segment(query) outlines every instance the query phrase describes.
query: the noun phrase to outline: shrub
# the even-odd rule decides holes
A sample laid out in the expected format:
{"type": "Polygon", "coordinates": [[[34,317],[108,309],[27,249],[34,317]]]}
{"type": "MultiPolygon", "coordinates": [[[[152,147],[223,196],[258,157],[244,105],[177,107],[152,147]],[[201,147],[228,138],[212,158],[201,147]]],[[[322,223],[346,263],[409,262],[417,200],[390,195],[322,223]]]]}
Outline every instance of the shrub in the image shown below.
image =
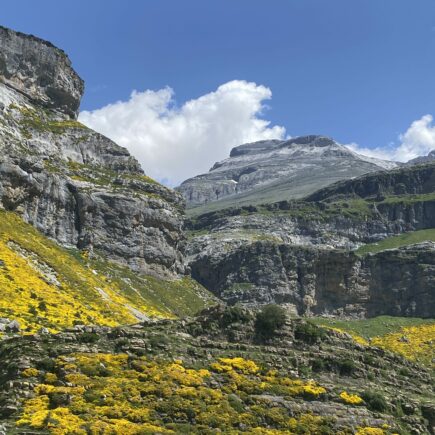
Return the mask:
{"type": "Polygon", "coordinates": [[[385,399],[380,393],[367,390],[362,393],[361,396],[364,400],[366,403],[368,408],[373,411],[383,412],[387,410],[388,409],[388,405],[385,399]]]}
{"type": "Polygon", "coordinates": [[[39,301],[38,308],[41,311],[47,311],[47,306],[45,302],[43,301],[41,301],[40,303],[39,301]]]}
{"type": "Polygon", "coordinates": [[[47,357],[38,362],[37,365],[39,369],[44,370],[48,372],[53,372],[55,369],[56,364],[54,359],[47,357]]]}
{"type": "Polygon", "coordinates": [[[233,307],[228,307],[225,311],[222,316],[222,322],[221,322],[223,326],[227,326],[231,324],[241,322],[239,323],[244,323],[249,322],[252,318],[251,314],[247,310],[237,306],[231,306],[233,307]]]}
{"type": "Polygon", "coordinates": [[[272,305],[267,305],[256,315],[255,328],[257,335],[260,339],[265,339],[270,338],[275,334],[276,330],[283,326],[286,320],[285,310],[281,306],[270,304],[272,305]]]}
{"type": "Polygon", "coordinates": [[[345,391],[343,391],[340,393],[340,397],[344,403],[352,405],[360,405],[363,401],[363,399],[359,396],[355,394],[350,394],[345,391]]]}
{"type": "Polygon", "coordinates": [[[325,331],[321,328],[317,327],[317,326],[310,322],[306,322],[302,323],[297,323],[295,330],[295,339],[303,341],[309,344],[314,344],[322,340],[325,336],[325,331]]]}
{"type": "Polygon", "coordinates": [[[344,376],[348,376],[352,375],[356,368],[355,362],[349,359],[345,359],[339,362],[339,371],[340,375],[344,376]]]}
{"type": "Polygon", "coordinates": [[[311,364],[311,367],[314,372],[320,372],[328,369],[326,362],[323,359],[319,358],[317,358],[313,360],[311,364]]]}
{"type": "Polygon", "coordinates": [[[83,332],[78,338],[79,341],[83,343],[94,343],[98,341],[99,339],[99,335],[95,333],[89,332],[83,332]]]}

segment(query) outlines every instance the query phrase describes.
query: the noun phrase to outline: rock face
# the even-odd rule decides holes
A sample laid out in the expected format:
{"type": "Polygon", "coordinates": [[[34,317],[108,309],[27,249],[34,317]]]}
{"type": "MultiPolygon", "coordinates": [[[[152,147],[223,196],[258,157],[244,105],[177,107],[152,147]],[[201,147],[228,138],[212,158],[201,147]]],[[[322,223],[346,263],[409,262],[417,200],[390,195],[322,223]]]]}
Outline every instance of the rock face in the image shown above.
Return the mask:
{"type": "Polygon", "coordinates": [[[63,244],[101,253],[140,272],[162,275],[182,274],[185,270],[179,248],[183,241],[182,197],[145,176],[138,162],[124,149],[105,137],[87,128],[74,119],[83,90],[83,83],[71,67],[67,56],[49,43],[36,38],[0,28],[0,206],[7,210],[15,211],[45,234],[63,244]]]}
{"type": "Polygon", "coordinates": [[[254,243],[243,245],[224,254],[220,251],[210,255],[199,257],[192,265],[193,276],[223,299],[232,304],[241,302],[250,305],[274,303],[295,305],[299,314],[325,314],[367,317],[382,315],[422,317],[432,317],[435,310],[435,244],[431,243],[387,251],[361,258],[351,252],[303,247],[275,243],[271,241],[259,241],[254,243]]]}
{"type": "Polygon", "coordinates": [[[395,167],[396,163],[378,160],[359,155],[329,138],[321,136],[304,136],[285,141],[262,141],[238,146],[232,150],[229,158],[214,165],[209,173],[197,176],[183,182],[178,189],[185,197],[188,207],[203,206],[196,209],[195,214],[235,205],[248,205],[266,203],[293,198],[300,198],[320,188],[337,181],[380,170],[395,167]]]}
{"type": "Polygon", "coordinates": [[[73,117],[77,114],[84,87],[83,81],[71,67],[71,63],[66,54],[48,42],[33,36],[26,35],[0,26],[0,79],[3,83],[25,95],[36,104],[59,111],[73,117]]]}
{"type": "Polygon", "coordinates": [[[435,159],[435,150],[433,150],[426,156],[421,156],[413,159],[407,162],[408,165],[421,164],[422,164],[434,161],[435,159]]]}
{"type": "Polygon", "coordinates": [[[193,277],[223,299],[232,304],[239,302],[254,305],[276,302],[294,304],[299,313],[349,315],[368,317],[384,314],[393,315],[430,317],[435,316],[435,252],[433,243],[424,243],[367,255],[356,255],[354,251],[364,244],[373,243],[401,233],[435,228],[435,164],[366,175],[360,179],[344,181],[315,193],[308,200],[288,201],[268,205],[243,207],[209,213],[191,219],[187,256],[193,277]]]}

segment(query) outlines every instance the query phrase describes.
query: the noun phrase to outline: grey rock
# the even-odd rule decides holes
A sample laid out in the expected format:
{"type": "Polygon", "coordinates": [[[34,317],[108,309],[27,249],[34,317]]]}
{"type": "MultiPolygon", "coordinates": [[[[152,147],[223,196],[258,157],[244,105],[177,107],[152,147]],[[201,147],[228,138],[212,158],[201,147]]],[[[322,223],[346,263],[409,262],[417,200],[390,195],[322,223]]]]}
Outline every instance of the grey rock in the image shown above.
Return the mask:
{"type": "Polygon", "coordinates": [[[192,276],[221,298],[231,304],[241,302],[248,305],[275,303],[295,305],[300,314],[327,314],[362,317],[386,314],[392,315],[433,317],[435,313],[435,257],[434,246],[431,242],[361,257],[352,252],[363,244],[378,242],[384,238],[411,231],[435,228],[435,165],[433,164],[367,175],[359,179],[344,181],[313,194],[307,200],[287,201],[261,206],[240,207],[205,214],[191,219],[189,225],[191,232],[186,248],[187,260],[192,272],[192,276]],[[379,192],[384,192],[392,200],[378,201],[379,192]],[[416,194],[407,200],[405,195],[416,194]]]}
{"type": "Polygon", "coordinates": [[[433,150],[426,156],[422,156],[412,159],[407,162],[408,165],[422,164],[431,162],[435,160],[435,150],[433,150]]]}
{"type": "Polygon", "coordinates": [[[207,174],[200,175],[185,181],[177,188],[183,195],[189,208],[195,207],[191,213],[197,214],[234,205],[250,205],[302,197],[320,188],[339,180],[351,178],[366,173],[396,167],[396,163],[369,158],[356,153],[326,137],[320,136],[303,136],[284,141],[274,140],[257,142],[238,146],[232,150],[229,158],[214,165],[207,174]]]}
{"type": "Polygon", "coordinates": [[[18,321],[14,320],[7,324],[5,330],[8,332],[15,333],[20,331],[20,325],[18,321]]]}
{"type": "Polygon", "coordinates": [[[35,103],[42,106],[58,110],[72,117],[76,116],[84,89],[83,81],[71,67],[71,62],[65,53],[48,42],[36,37],[11,30],[0,26],[0,74],[2,82],[30,98],[35,103]]]}
{"type": "Polygon", "coordinates": [[[51,238],[66,246],[86,250],[92,255],[101,254],[138,272],[168,277],[184,274],[186,270],[180,248],[184,242],[182,214],[184,203],[180,195],[146,177],[137,160],[124,148],[79,123],[74,119],[83,89],[82,83],[71,67],[66,55],[49,43],[36,38],[0,28],[0,101],[5,108],[0,114],[0,208],[18,213],[26,221],[51,238]]]}

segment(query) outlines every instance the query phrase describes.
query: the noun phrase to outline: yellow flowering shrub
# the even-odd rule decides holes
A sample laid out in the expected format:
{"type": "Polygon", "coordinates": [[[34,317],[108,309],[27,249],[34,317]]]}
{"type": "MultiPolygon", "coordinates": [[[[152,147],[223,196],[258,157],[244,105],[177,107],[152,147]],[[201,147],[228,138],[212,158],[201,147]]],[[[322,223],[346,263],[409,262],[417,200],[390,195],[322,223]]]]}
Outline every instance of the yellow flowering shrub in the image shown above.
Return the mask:
{"type": "Polygon", "coordinates": [[[344,391],[340,393],[340,397],[344,403],[354,405],[359,405],[363,403],[364,402],[362,398],[359,396],[355,394],[350,394],[345,391],[344,391]]]}
{"type": "Polygon", "coordinates": [[[326,393],[326,389],[323,387],[319,386],[313,381],[309,381],[307,384],[302,387],[305,394],[306,395],[314,397],[312,398],[317,398],[322,394],[326,393]]]}
{"type": "Polygon", "coordinates": [[[435,324],[423,324],[423,325],[407,327],[402,328],[399,332],[389,334],[379,337],[373,337],[371,344],[374,346],[380,347],[400,354],[406,358],[431,364],[435,358],[435,347],[433,344],[435,341],[435,324]]]}
{"type": "Polygon", "coordinates": [[[249,374],[249,373],[253,374],[259,372],[259,367],[255,363],[255,362],[238,357],[234,358],[219,358],[219,361],[211,365],[211,367],[214,371],[221,372],[230,372],[235,369],[241,373],[249,374]]]}
{"type": "Polygon", "coordinates": [[[115,435],[155,433],[206,433],[211,428],[216,428],[225,433],[237,433],[240,424],[246,425],[248,433],[269,434],[287,434],[302,427],[314,432],[325,423],[325,418],[308,415],[290,418],[285,406],[277,405],[272,407],[261,398],[255,399],[255,393],[275,393],[280,390],[283,395],[297,395],[302,398],[315,397],[324,393],[325,389],[311,381],[307,383],[301,380],[281,376],[276,370],[262,371],[254,361],[241,358],[222,358],[211,364],[209,368],[189,368],[180,359],[173,362],[129,356],[125,354],[77,353],[55,359],[54,373],[42,371],[38,374],[40,381],[34,388],[34,397],[24,402],[23,411],[16,425],[45,430],[55,435],[72,434],[111,434],[115,435]]]}
{"type": "Polygon", "coordinates": [[[39,373],[39,371],[35,368],[26,368],[28,369],[23,370],[22,375],[25,377],[33,377],[38,375],[39,373]]]}
{"type": "Polygon", "coordinates": [[[362,428],[358,428],[355,435],[385,435],[385,431],[384,430],[380,428],[369,427],[366,427],[362,428]]]}

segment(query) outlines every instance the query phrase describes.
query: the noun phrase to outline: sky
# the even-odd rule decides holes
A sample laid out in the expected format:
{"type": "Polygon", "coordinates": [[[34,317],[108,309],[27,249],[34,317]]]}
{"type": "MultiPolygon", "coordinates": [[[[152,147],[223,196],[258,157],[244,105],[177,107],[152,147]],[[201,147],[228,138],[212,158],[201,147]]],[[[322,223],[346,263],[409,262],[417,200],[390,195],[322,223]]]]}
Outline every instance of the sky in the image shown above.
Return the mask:
{"type": "Polygon", "coordinates": [[[67,52],[76,70],[85,81],[86,88],[81,107],[80,120],[126,147],[139,159],[146,173],[173,187],[190,176],[205,172],[217,161],[227,157],[231,148],[241,143],[264,139],[293,137],[308,134],[325,134],[361,152],[383,158],[404,161],[435,149],[435,0],[215,0],[79,0],[62,2],[58,0],[2,0],[0,24],[47,39],[67,52]]]}

